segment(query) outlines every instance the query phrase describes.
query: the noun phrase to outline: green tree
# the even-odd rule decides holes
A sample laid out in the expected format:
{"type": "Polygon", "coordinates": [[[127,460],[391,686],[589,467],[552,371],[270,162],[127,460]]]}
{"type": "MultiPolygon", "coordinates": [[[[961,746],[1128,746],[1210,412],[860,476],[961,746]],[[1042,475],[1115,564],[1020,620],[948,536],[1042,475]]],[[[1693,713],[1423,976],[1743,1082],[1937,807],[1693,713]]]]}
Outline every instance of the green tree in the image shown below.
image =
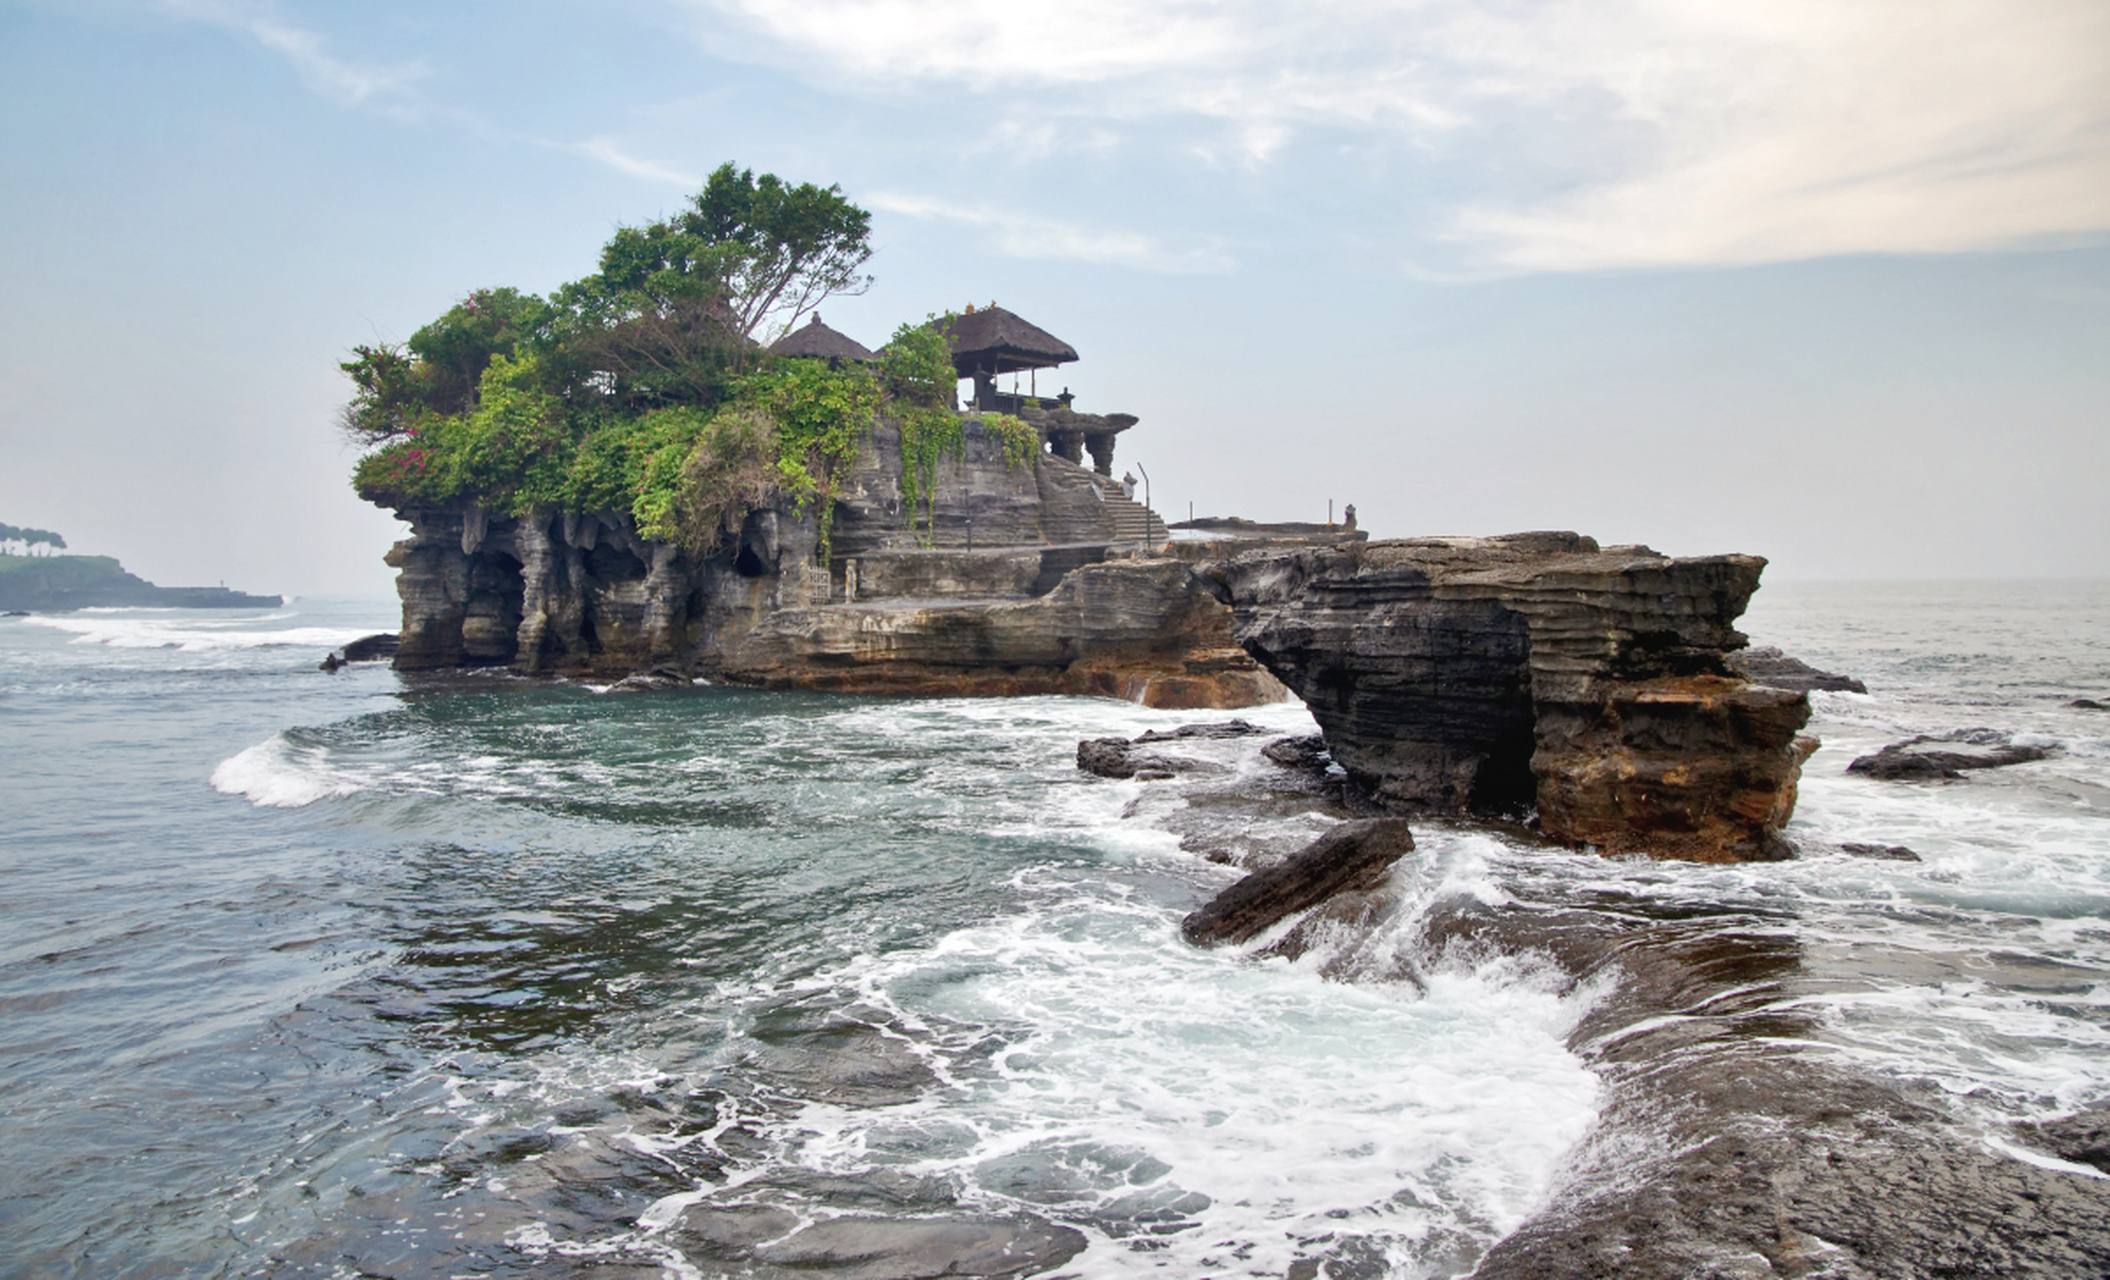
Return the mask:
{"type": "Polygon", "coordinates": [[[863,294],[873,280],[861,271],[870,258],[870,213],[844,199],[838,186],[788,185],[771,173],[759,177],[728,162],[712,173],[677,225],[707,248],[709,266],[717,276],[731,320],[739,332],[761,343],[777,338],[829,296],[863,294]]]}
{"type": "Polygon", "coordinates": [[[409,435],[426,416],[463,414],[475,408],[483,375],[495,358],[509,357],[547,333],[553,315],[550,305],[537,297],[509,287],[473,291],[434,321],[417,330],[405,345],[384,343],[353,348],[355,359],[339,365],[354,381],[356,394],[340,415],[345,433],[366,444],[409,435]]]}
{"type": "Polygon", "coordinates": [[[787,183],[772,174],[755,175],[728,162],[714,171],[686,209],[672,218],[618,230],[603,248],[598,273],[560,289],[554,299],[563,312],[565,332],[559,342],[570,358],[551,362],[578,382],[641,405],[715,402],[752,363],[754,350],[779,336],[829,296],[864,293],[872,279],[860,271],[870,257],[870,213],[845,200],[838,187],[787,183]]]}

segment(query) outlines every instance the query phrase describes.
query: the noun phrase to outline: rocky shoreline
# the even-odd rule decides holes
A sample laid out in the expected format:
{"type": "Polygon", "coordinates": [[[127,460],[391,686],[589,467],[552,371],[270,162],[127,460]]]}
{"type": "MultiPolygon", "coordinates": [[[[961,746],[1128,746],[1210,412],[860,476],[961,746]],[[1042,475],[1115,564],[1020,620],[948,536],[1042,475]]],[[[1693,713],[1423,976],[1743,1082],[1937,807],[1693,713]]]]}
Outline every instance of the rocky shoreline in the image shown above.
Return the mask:
{"type": "Polygon", "coordinates": [[[1352,804],[1326,802],[1322,775],[1296,765],[1261,767],[1283,743],[1195,725],[1184,739],[1251,755],[1249,771],[1188,769],[1148,785],[1178,789],[1222,826],[1242,806],[1254,816],[1279,812],[1286,797],[1345,820],[1309,846],[1190,847],[1253,872],[1187,918],[1189,941],[1243,947],[1253,957],[1303,958],[1337,981],[1413,985],[1451,965],[1534,964],[1589,1007],[1566,1041],[1606,1085],[1598,1124],[1567,1160],[1548,1204],[1466,1267],[1476,1280],[1794,1276],[1843,1280],[1995,1275],[2090,1275],[2110,1271],[2110,1177],[2110,1116],[2088,1112],[2066,1121],[1989,1133],[1943,1098],[1856,1071],[1843,1056],[1823,1052],[1814,1008],[1840,979],[1810,961],[1789,914],[1725,907],[1704,911],[1603,891],[1579,900],[1556,880],[1506,879],[1503,900],[1413,901],[1389,869],[1418,857],[1402,822],[1355,820],[1352,804]]]}

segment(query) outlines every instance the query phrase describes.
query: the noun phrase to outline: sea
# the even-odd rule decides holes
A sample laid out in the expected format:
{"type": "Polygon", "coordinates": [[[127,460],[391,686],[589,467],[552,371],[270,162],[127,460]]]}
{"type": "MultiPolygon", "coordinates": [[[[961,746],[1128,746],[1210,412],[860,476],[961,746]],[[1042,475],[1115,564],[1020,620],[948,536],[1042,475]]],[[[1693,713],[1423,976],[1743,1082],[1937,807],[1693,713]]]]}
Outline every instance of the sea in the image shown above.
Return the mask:
{"type": "MultiPolygon", "coordinates": [[[[413,680],[376,663],[318,671],[326,651],[396,623],[390,600],[296,599],[272,611],[114,609],[0,618],[0,1273],[9,1276],[863,1276],[926,1275],[1421,1277],[1457,1275],[1541,1208],[1601,1113],[1603,1082],[1568,1038],[1605,991],[1522,955],[1421,954],[1410,980],[1345,980],[1327,957],[1188,946],[1179,921],[1241,873],[1208,853],[1297,848],[1340,819],[1316,798],[1272,787],[1259,737],[1213,746],[1196,780],[1102,780],[1074,767],[1078,741],[1240,716],[1278,736],[1315,731],[1296,702],[1231,713],[1166,712],[1089,698],[891,699],[696,686],[645,690],[484,674],[413,680]]],[[[2016,1125],[2110,1103],[2110,712],[2068,704],[2110,700],[2110,582],[1770,583],[1741,624],[1756,642],[1866,681],[1868,694],[1818,692],[1790,862],[1707,867],[1550,849],[1511,829],[1430,822],[1393,873],[1396,906],[1357,944],[1415,956],[1420,922],[1444,903],[1622,895],[1680,908],[1761,912],[1827,980],[1796,988],[1815,1030],[1798,1049],[1940,1098],[1993,1151],[2097,1177],[2018,1141],[2016,1125]],[[1958,729],[1998,729],[2046,757],[1939,783],[1872,781],[1846,765],[1887,742],[1958,729]],[[1909,848],[1917,862],[1854,855],[1847,844],[1909,848]]]]}

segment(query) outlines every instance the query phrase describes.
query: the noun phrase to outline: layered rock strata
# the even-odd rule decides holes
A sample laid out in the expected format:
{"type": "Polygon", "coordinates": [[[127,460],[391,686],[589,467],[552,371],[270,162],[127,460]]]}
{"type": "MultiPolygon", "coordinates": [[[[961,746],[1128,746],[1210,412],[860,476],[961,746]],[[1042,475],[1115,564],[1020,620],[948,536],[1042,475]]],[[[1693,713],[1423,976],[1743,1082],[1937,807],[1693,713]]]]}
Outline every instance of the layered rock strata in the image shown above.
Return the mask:
{"type": "Polygon", "coordinates": [[[1754,685],[1731,672],[1725,657],[1746,642],[1732,626],[1757,586],[1764,560],[1746,554],[1674,559],[1637,546],[1605,548],[1574,533],[1534,533],[1487,539],[1437,538],[1256,551],[1209,570],[1237,617],[1239,642],[1310,705],[1334,760],[1376,799],[1398,809],[1447,813],[1533,812],[1549,838],[1610,852],[1721,861],[1786,856],[1776,833],[1792,813],[1800,767],[1815,742],[1796,736],[1810,714],[1806,693],[1754,685]]]}
{"type": "MultiPolygon", "coordinates": [[[[402,508],[412,534],[390,552],[405,612],[396,667],[423,670],[476,666],[609,677],[645,672],[837,691],[930,694],[1102,694],[1168,707],[1234,707],[1281,699],[1285,690],[1232,640],[1230,612],[1207,585],[1175,560],[1137,560],[1117,529],[1115,493],[1101,478],[1049,451],[1019,465],[1006,458],[1002,442],[969,417],[959,458],[942,461],[927,510],[905,510],[899,438],[882,426],[834,496],[831,556],[820,565],[818,510],[781,502],[749,512],[738,531],[707,556],[640,536],[626,512],[502,514],[465,504],[402,508]]],[[[1071,414],[1064,429],[1090,417],[1071,414]]]]}

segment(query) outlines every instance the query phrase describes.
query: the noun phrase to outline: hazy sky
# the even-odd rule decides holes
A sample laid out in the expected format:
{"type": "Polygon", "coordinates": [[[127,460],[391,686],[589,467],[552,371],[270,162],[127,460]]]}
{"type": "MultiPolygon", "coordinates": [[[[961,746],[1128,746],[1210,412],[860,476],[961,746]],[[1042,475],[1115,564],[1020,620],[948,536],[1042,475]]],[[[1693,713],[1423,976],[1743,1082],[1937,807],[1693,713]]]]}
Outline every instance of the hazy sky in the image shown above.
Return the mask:
{"type": "Polygon", "coordinates": [[[505,284],[539,292],[588,272],[612,228],[668,213],[721,160],[841,188],[875,213],[877,288],[823,308],[829,323],[874,346],[903,320],[993,299],[1072,342],[1084,359],[1052,376],[1084,409],[1138,413],[1116,465],[1142,462],[1163,511],[1312,520],[1351,500],[1378,535],[1569,528],[1680,553],[1756,551],[1783,577],[2110,575],[2110,5],[2100,0],[1460,0],[1112,3],[1092,0],[609,0],[594,4],[255,0],[0,0],[0,520],[47,528],[160,582],[308,593],[387,591],[381,556],[402,526],[354,498],[333,416],[349,389],[335,365],[353,343],[402,339],[470,289],[505,284]]]}

